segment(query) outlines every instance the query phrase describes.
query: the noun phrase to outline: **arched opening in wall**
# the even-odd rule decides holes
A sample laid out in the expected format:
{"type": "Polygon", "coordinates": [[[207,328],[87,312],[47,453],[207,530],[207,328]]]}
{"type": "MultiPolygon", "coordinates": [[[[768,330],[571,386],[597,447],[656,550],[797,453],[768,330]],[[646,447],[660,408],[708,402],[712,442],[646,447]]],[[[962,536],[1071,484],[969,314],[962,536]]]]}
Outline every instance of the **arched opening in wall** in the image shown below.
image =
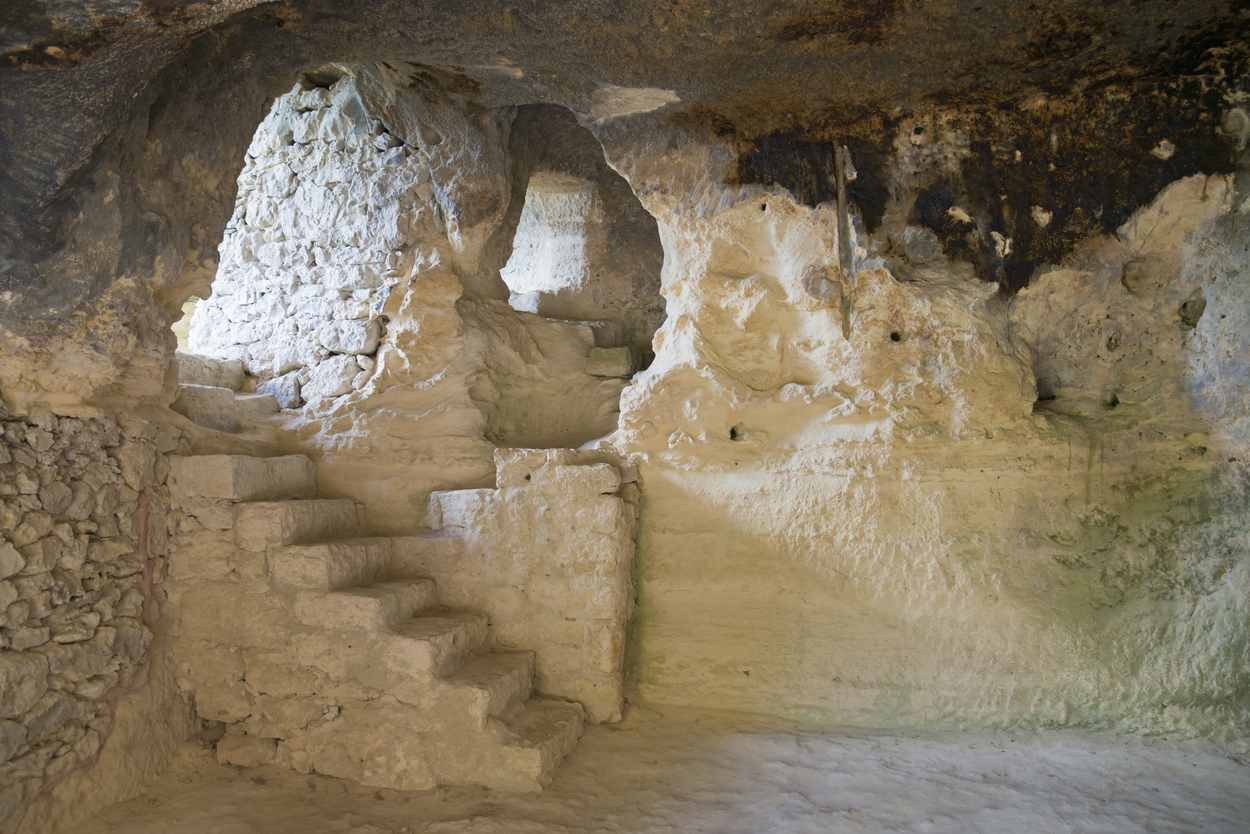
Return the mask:
{"type": "Polygon", "coordinates": [[[664,256],[657,225],[625,180],[606,163],[602,147],[591,131],[579,124],[573,113],[561,106],[544,104],[519,107],[512,129],[511,145],[516,175],[513,197],[515,225],[511,254],[500,273],[510,292],[510,306],[548,318],[592,323],[600,347],[632,349],[638,368],[650,363],[652,337],[664,319],[664,303],[659,291],[664,256]]]}
{"type": "Polygon", "coordinates": [[[369,206],[392,179],[396,193],[412,185],[403,143],[367,116],[356,93],[351,67],[330,65],[304,75],[290,92],[277,98],[252,137],[239,177],[235,210],[224,232],[211,294],[184,304],[184,319],[173,326],[178,339],[179,394],[172,407],[200,425],[230,432],[245,422],[359,390],[373,370],[386,321],[375,307],[388,277],[394,278],[405,241],[401,230],[377,221],[378,212],[369,206]]]}
{"type": "Polygon", "coordinates": [[[481,415],[480,438],[497,445],[575,447],[616,429],[621,389],[650,361],[652,337],[665,316],[659,278],[664,259],[657,226],[624,179],[609,167],[597,138],[566,109],[548,104],[497,110],[494,133],[463,115],[473,108],[406,83],[397,94],[405,110],[370,112],[362,85],[382,83],[389,68],[332,66],[305,75],[293,90],[278,98],[252,139],[239,179],[236,207],[220,246],[220,264],[210,295],[197,302],[179,359],[180,393],[174,407],[198,423],[225,431],[245,420],[292,408],[305,420],[392,388],[426,389],[438,378],[438,391],[410,406],[418,413],[464,408],[464,394],[481,415]],[[493,235],[474,244],[473,214],[498,204],[493,235]],[[471,167],[485,156],[499,161],[497,169],[471,167]],[[460,283],[460,300],[447,289],[460,283]],[[481,256],[464,255],[476,244],[481,256]]]}

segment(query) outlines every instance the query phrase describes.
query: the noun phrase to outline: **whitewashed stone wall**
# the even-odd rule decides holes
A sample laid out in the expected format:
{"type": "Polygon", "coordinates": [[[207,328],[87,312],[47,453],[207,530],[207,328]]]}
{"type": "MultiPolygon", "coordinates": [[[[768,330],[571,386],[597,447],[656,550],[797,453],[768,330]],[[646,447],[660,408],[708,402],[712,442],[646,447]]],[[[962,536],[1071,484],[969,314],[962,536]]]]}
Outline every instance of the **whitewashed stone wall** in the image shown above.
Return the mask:
{"type": "Polygon", "coordinates": [[[248,150],[234,215],[220,249],[221,263],[211,297],[197,305],[189,336],[192,352],[244,361],[250,373],[296,395],[279,398],[291,404],[333,398],[361,388],[376,370],[375,356],[387,319],[380,313],[391,288],[408,272],[416,225],[434,219],[433,189],[424,153],[405,144],[366,115],[350,76],[325,89],[303,82],[275,102],[248,150]]]}
{"type": "Polygon", "coordinates": [[[0,444],[0,830],[8,831],[19,825],[32,803],[80,768],[93,766],[113,728],[118,698],[144,687],[151,630],[153,585],[160,581],[169,542],[165,482],[169,469],[165,455],[180,444],[170,433],[137,419],[106,416],[58,417],[44,408],[34,408],[26,418],[3,420],[0,444]]]}
{"type": "Polygon", "coordinates": [[[620,721],[624,700],[624,662],[627,624],[634,609],[634,560],[638,502],[637,469],[609,452],[530,449],[496,449],[497,489],[438,492],[431,495],[431,525],[464,542],[462,550],[432,547],[417,537],[398,544],[403,556],[421,573],[436,578],[442,598],[449,605],[489,611],[492,618],[490,639],[496,649],[539,647],[535,684],[540,691],[579,701],[592,722],[620,721]]]}

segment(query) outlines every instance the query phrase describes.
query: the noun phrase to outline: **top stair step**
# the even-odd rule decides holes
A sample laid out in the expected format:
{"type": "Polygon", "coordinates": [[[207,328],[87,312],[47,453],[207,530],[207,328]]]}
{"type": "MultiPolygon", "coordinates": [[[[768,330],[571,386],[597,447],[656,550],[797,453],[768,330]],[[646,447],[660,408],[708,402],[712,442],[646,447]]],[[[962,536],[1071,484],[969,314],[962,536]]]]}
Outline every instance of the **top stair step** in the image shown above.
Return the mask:
{"type": "Polygon", "coordinates": [[[171,488],[175,496],[187,499],[245,501],[270,501],[313,498],[316,493],[316,471],[313,462],[303,455],[263,458],[241,455],[202,455],[171,458],[171,488]]]}

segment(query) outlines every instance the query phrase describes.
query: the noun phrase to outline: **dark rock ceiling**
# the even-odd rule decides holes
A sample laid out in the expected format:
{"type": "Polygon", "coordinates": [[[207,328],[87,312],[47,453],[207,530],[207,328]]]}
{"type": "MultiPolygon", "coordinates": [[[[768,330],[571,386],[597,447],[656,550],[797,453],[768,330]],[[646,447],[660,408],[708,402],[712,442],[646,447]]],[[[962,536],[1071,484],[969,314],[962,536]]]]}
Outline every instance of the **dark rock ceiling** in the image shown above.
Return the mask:
{"type": "Polygon", "coordinates": [[[99,160],[147,110],[149,122],[171,97],[183,96],[203,107],[203,124],[184,118],[165,140],[193,146],[226,115],[258,122],[266,99],[289,86],[293,73],[331,62],[387,62],[439,80],[448,91],[486,107],[549,101],[591,115],[604,85],[669,89],[681,100],[647,117],[649,129],[730,145],[736,158],[723,180],[784,186],[811,205],[831,197],[823,174],[832,143],[847,144],[860,174],[851,192],[870,232],[883,223],[900,197],[892,150],[898,131],[939,115],[969,139],[969,152],[958,175],[928,176],[910,183],[911,221],[932,227],[949,255],[971,261],[981,277],[1018,289],[1040,264],[1056,261],[1091,231],[1112,229],[1168,182],[1190,173],[1232,172],[1238,165],[1233,148],[1217,129],[1230,101],[1245,88],[1250,5],[1246,0],[1122,0],[1098,4],[1083,0],[736,0],[593,0],[501,2],[495,0],[218,2],[7,0],[0,13],[0,288],[36,292],[50,309],[69,310],[93,295],[79,285],[109,283],[110,274],[50,276],[42,264],[67,243],[66,227],[99,160]],[[977,214],[981,231],[943,227],[946,208],[956,203],[977,214]],[[1006,260],[992,253],[987,228],[1013,234],[1018,245],[1006,260]],[[1031,205],[1052,206],[1056,217],[1044,230],[1021,221],[1031,205]],[[1165,138],[1177,148],[1167,161],[1150,153],[1165,138]]]}

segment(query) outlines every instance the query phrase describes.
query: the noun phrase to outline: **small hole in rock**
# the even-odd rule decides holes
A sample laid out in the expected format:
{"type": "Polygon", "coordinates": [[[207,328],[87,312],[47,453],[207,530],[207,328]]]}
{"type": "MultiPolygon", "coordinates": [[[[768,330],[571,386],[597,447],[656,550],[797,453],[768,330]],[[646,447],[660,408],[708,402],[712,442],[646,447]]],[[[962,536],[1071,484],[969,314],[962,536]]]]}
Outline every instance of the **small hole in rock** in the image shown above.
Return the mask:
{"type": "Polygon", "coordinates": [[[1200,297],[1188,300],[1182,303],[1179,310],[1179,316],[1183,326],[1187,329],[1191,329],[1195,327],[1203,314],[1207,304],[1205,298],[1200,297]]]}
{"type": "Polygon", "coordinates": [[[1107,408],[1115,408],[1120,402],[1117,395],[1113,390],[1104,394],[1101,401],[1103,406],[1107,408]]]}
{"type": "Polygon", "coordinates": [[[902,338],[901,333],[897,331],[890,332],[890,337],[891,341],[895,342],[899,342],[902,338]]]}
{"type": "Polygon", "coordinates": [[[1106,346],[1109,351],[1116,351],[1120,345],[1119,339],[1115,336],[1111,336],[1106,342],[1106,346]]]}
{"type": "Polygon", "coordinates": [[[760,203],[760,210],[762,211],[766,211],[767,209],[767,205],[766,203],[762,203],[761,205],[760,203]]]}
{"type": "Polygon", "coordinates": [[[525,480],[528,481],[530,481],[532,477],[531,474],[526,474],[525,476],[525,480]]]}
{"type": "Polygon", "coordinates": [[[732,427],[731,428],[729,434],[730,440],[737,441],[744,439],[746,432],[745,428],[741,423],[732,427]]]}
{"type": "Polygon", "coordinates": [[[923,134],[925,130],[924,126],[918,124],[913,127],[913,134],[918,136],[923,134]]]}

